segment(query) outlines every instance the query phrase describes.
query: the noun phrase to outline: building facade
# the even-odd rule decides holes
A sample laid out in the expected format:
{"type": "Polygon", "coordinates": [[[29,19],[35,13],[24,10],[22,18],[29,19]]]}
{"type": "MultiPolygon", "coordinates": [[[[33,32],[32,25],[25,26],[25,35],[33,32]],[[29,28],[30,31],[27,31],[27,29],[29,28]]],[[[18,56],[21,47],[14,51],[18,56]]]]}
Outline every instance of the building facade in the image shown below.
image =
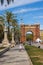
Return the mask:
{"type": "Polygon", "coordinates": [[[43,40],[43,30],[40,30],[40,39],[43,40]]]}

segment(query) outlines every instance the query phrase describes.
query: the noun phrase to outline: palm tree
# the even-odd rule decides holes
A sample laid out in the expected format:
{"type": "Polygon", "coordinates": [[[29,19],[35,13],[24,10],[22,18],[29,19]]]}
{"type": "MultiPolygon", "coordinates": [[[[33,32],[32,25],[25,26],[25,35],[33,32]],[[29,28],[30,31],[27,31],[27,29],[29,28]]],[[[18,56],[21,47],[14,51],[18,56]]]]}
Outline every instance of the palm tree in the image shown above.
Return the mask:
{"type": "Polygon", "coordinates": [[[2,16],[0,16],[0,23],[3,27],[4,23],[4,17],[2,16]]]}
{"type": "Polygon", "coordinates": [[[20,40],[20,28],[17,21],[19,21],[17,19],[13,19],[12,21],[13,31],[14,29],[14,34],[15,38],[14,36],[16,42],[18,43],[20,40]]]}
{"type": "MultiPolygon", "coordinates": [[[[7,11],[4,16],[0,17],[1,19],[0,19],[2,23],[4,19],[6,25],[7,22],[8,28],[8,37],[11,37],[10,36],[10,27],[11,25],[14,29],[15,30],[16,30],[15,27],[15,25],[17,29],[18,27],[18,23],[15,15],[11,12],[7,11]],[[3,17],[4,18],[2,18],[2,17],[3,17]]],[[[8,39],[9,39],[10,38],[8,38],[8,39]]]]}
{"type": "Polygon", "coordinates": [[[13,19],[12,22],[13,29],[14,28],[18,26],[18,24],[17,19],[13,19]]]}
{"type": "Polygon", "coordinates": [[[3,37],[4,34],[3,32],[4,28],[3,30],[4,23],[4,19],[1,15],[0,18],[0,41],[1,43],[4,36],[3,37]]]}
{"type": "Polygon", "coordinates": [[[11,25],[14,29],[16,25],[16,28],[18,24],[17,21],[16,16],[11,12],[8,11],[6,12],[4,18],[5,16],[5,22],[9,23],[8,24],[8,39],[10,36],[10,27],[11,25]]]}
{"type": "MultiPolygon", "coordinates": [[[[7,4],[9,5],[11,1],[14,2],[14,0],[7,0],[7,4]]],[[[2,6],[4,4],[4,0],[0,0],[2,6]]]]}
{"type": "Polygon", "coordinates": [[[10,25],[10,21],[11,23],[14,17],[13,13],[8,11],[5,13],[5,20],[8,24],[8,33],[9,31],[10,25]]]}
{"type": "Polygon", "coordinates": [[[14,17],[12,13],[13,12],[6,11],[5,16],[4,14],[5,21],[5,25],[7,22],[8,28],[8,39],[9,41],[11,36],[10,31],[10,21],[11,23],[14,17]]]}

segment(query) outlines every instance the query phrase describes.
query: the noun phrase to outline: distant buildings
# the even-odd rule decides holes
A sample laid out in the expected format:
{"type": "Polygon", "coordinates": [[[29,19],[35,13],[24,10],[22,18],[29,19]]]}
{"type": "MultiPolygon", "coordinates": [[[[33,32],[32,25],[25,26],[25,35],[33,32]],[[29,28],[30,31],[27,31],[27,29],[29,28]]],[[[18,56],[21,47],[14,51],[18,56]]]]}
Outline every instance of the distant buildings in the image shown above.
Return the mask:
{"type": "Polygon", "coordinates": [[[43,30],[40,30],[40,39],[43,40],[43,30]]]}

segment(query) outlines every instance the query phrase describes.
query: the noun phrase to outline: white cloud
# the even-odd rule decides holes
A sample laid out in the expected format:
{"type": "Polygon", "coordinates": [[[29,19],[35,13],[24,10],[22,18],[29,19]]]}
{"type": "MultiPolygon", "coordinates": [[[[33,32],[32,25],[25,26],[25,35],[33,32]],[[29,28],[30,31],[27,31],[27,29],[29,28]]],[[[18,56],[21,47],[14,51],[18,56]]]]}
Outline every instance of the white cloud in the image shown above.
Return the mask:
{"type": "Polygon", "coordinates": [[[25,33],[28,34],[32,34],[32,32],[28,31],[30,32],[25,33]]]}
{"type": "Polygon", "coordinates": [[[43,18],[43,16],[39,16],[39,18],[43,18]]]}
{"type": "Polygon", "coordinates": [[[43,9],[43,8],[30,8],[28,9],[21,9],[14,12],[13,10],[13,13],[22,13],[30,11],[34,11],[43,9]]]}
{"type": "Polygon", "coordinates": [[[8,6],[6,0],[4,0],[4,5],[2,7],[0,3],[0,10],[3,10],[4,8],[4,10],[9,8],[16,7],[22,5],[29,4],[35,2],[40,1],[42,0],[14,0],[14,3],[10,2],[12,3],[8,6]]]}
{"type": "Polygon", "coordinates": [[[34,16],[36,17],[32,17],[35,18],[43,18],[43,16],[34,16]]]}
{"type": "Polygon", "coordinates": [[[19,1],[15,0],[15,5],[17,6],[21,5],[28,4],[39,1],[42,1],[40,0],[17,0],[19,1]]]}

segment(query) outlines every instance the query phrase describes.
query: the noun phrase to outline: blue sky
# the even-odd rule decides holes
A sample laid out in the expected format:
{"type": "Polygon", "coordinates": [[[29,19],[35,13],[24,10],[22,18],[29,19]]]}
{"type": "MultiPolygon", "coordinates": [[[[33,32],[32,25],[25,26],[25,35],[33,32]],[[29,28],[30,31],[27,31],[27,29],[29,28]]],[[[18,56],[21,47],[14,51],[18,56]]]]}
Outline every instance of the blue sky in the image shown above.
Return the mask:
{"type": "Polygon", "coordinates": [[[21,19],[23,19],[22,22],[24,22],[24,24],[33,24],[40,23],[40,29],[43,29],[43,0],[29,0],[31,1],[27,0],[14,0],[14,3],[12,3],[9,5],[7,5],[6,0],[3,6],[0,5],[0,15],[4,15],[2,14],[5,13],[5,9],[6,10],[10,11],[17,15],[17,18],[20,25],[21,22],[21,19]],[[6,4],[6,8],[5,6],[6,4]]]}

